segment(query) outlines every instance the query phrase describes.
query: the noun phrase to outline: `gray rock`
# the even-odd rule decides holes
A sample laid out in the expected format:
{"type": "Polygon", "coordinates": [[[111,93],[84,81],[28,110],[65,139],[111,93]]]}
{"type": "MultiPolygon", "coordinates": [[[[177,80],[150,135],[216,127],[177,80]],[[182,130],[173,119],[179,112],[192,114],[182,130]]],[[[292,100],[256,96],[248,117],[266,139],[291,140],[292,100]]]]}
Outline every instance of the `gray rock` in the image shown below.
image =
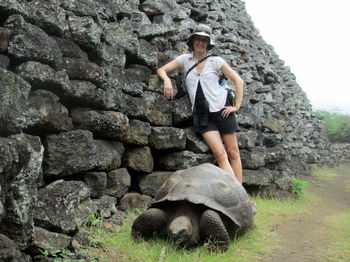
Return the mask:
{"type": "Polygon", "coordinates": [[[162,170],[174,171],[176,170],[189,168],[207,162],[214,163],[214,156],[211,154],[197,154],[190,151],[181,151],[179,152],[173,152],[164,154],[158,158],[159,165],[162,170]]]}
{"type": "Polygon", "coordinates": [[[33,216],[35,205],[37,201],[37,181],[40,175],[44,149],[40,141],[40,138],[21,134],[7,138],[1,138],[0,141],[0,220],[0,232],[6,235],[16,242],[22,250],[26,248],[33,242],[34,231],[33,216]]]}
{"type": "MultiPolygon", "coordinates": [[[[167,34],[168,33],[173,33],[177,31],[177,29],[174,25],[168,24],[169,25],[162,24],[152,23],[154,24],[146,25],[144,24],[139,26],[138,28],[138,32],[140,37],[145,38],[153,37],[167,34]]],[[[146,43],[144,42],[145,43],[140,43],[141,49],[142,51],[142,46],[146,43]]],[[[140,55],[143,57],[142,52],[140,55]]],[[[149,64],[150,66],[152,65],[150,64],[149,64]]]]}
{"type": "Polygon", "coordinates": [[[74,41],[79,45],[83,47],[92,49],[97,47],[100,43],[101,33],[102,35],[102,29],[99,25],[95,23],[92,17],[81,17],[70,14],[68,17],[68,22],[71,35],[74,41]]]}
{"type": "Polygon", "coordinates": [[[161,1],[157,0],[155,1],[145,0],[140,6],[140,10],[145,13],[149,16],[153,16],[165,14],[167,13],[170,17],[171,18],[177,13],[181,10],[183,10],[180,5],[176,4],[176,2],[172,1],[161,1]]]}
{"type": "Polygon", "coordinates": [[[168,7],[169,9],[169,6],[166,6],[166,1],[155,1],[145,0],[140,6],[140,10],[148,15],[157,15],[164,14],[167,10],[168,7]]]}
{"type": "Polygon", "coordinates": [[[89,130],[97,137],[113,139],[122,140],[129,132],[129,120],[127,116],[120,112],[108,111],[94,110],[87,108],[75,108],[71,110],[71,115],[75,126],[80,129],[85,129],[89,130]]]}
{"type": "Polygon", "coordinates": [[[72,130],[73,126],[72,119],[68,115],[68,111],[63,105],[59,103],[59,97],[52,93],[48,91],[44,90],[36,90],[30,95],[28,103],[28,109],[25,113],[26,118],[28,122],[28,127],[25,129],[28,130],[32,133],[40,134],[45,133],[57,133],[72,130]]]}
{"type": "Polygon", "coordinates": [[[263,133],[262,135],[263,139],[263,144],[268,147],[273,147],[278,145],[282,143],[283,139],[282,135],[280,134],[267,133],[263,133]]]}
{"type": "Polygon", "coordinates": [[[93,214],[93,210],[90,210],[89,203],[83,203],[89,200],[90,192],[89,188],[81,181],[68,181],[58,180],[45,187],[38,190],[38,200],[34,215],[35,224],[39,227],[55,232],[67,234],[73,234],[78,228],[82,224],[87,220],[88,215],[93,214]]]}
{"type": "Polygon", "coordinates": [[[46,33],[54,35],[68,35],[69,31],[68,22],[67,24],[65,10],[57,4],[53,2],[41,0],[35,0],[37,1],[32,1],[27,4],[28,9],[28,13],[31,14],[30,19],[36,25],[45,31],[46,33]]]}
{"type": "Polygon", "coordinates": [[[0,194],[1,198],[0,203],[0,223],[2,219],[5,214],[5,210],[4,195],[3,191],[5,190],[1,189],[4,187],[4,181],[1,181],[0,186],[0,194]]]}
{"type": "Polygon", "coordinates": [[[149,103],[143,98],[135,97],[125,94],[120,90],[109,89],[104,92],[103,103],[103,107],[104,109],[117,111],[125,114],[131,118],[136,118],[145,119],[148,113],[148,109],[149,103]]]}
{"type": "Polygon", "coordinates": [[[186,134],[185,130],[177,128],[171,127],[152,127],[151,132],[151,134],[149,138],[149,142],[151,146],[152,147],[159,150],[170,149],[184,149],[186,145],[186,134]]]}
{"type": "Polygon", "coordinates": [[[247,113],[239,112],[239,115],[237,117],[239,120],[239,125],[241,126],[250,129],[248,128],[256,127],[256,126],[258,122],[257,118],[258,119],[255,115],[247,113]]]}
{"type": "Polygon", "coordinates": [[[240,151],[243,166],[246,168],[253,169],[258,169],[256,168],[265,166],[266,152],[264,147],[256,147],[251,149],[251,151],[243,150],[240,151]]]}
{"type": "Polygon", "coordinates": [[[7,0],[5,1],[1,1],[0,4],[0,9],[9,14],[13,14],[15,13],[23,15],[24,17],[28,17],[29,13],[28,12],[27,3],[24,1],[15,1],[7,0]]]}
{"type": "Polygon", "coordinates": [[[140,79],[140,80],[144,85],[148,85],[150,78],[152,74],[152,70],[145,66],[136,64],[131,64],[127,70],[125,71],[130,72],[132,72],[134,76],[135,75],[137,76],[136,79],[140,79]]]}
{"type": "Polygon", "coordinates": [[[273,120],[269,119],[271,120],[264,120],[262,123],[262,127],[273,133],[277,133],[278,134],[283,132],[284,130],[283,126],[283,122],[279,120],[273,120]]]}
{"type": "MultiPolygon", "coordinates": [[[[108,20],[110,19],[117,20],[116,15],[119,11],[120,0],[114,1],[109,0],[101,1],[92,1],[78,0],[74,1],[66,0],[60,0],[60,5],[66,10],[71,11],[68,13],[73,13],[79,16],[84,16],[99,17],[100,19],[104,19],[108,20]]],[[[127,3],[124,4],[128,5],[127,3]]]]}
{"type": "Polygon", "coordinates": [[[0,68],[0,84],[1,88],[0,97],[1,102],[0,105],[0,135],[4,136],[19,133],[26,125],[26,119],[22,116],[29,96],[30,85],[20,77],[15,74],[14,73],[0,68]]]}
{"type": "Polygon", "coordinates": [[[67,89],[69,89],[68,75],[63,71],[56,71],[51,67],[49,65],[38,62],[33,61],[29,61],[22,64],[16,68],[16,73],[31,84],[32,88],[39,89],[43,89],[59,94],[65,93],[67,89]]]}
{"type": "Polygon", "coordinates": [[[124,147],[122,143],[120,142],[108,140],[94,140],[94,142],[96,146],[96,159],[97,163],[95,169],[98,170],[107,171],[119,168],[121,164],[122,154],[123,156],[124,151],[124,147]]]}
{"type": "Polygon", "coordinates": [[[192,107],[189,99],[188,96],[183,96],[183,97],[179,99],[175,99],[173,103],[173,121],[174,125],[182,125],[191,121],[192,121],[192,107]]]}
{"type": "Polygon", "coordinates": [[[153,201],[153,200],[150,196],[142,195],[138,193],[128,193],[124,195],[120,201],[120,203],[119,208],[124,211],[126,211],[136,209],[141,209],[141,210],[145,209],[151,205],[153,201]]]}
{"type": "Polygon", "coordinates": [[[33,261],[38,262],[55,262],[55,259],[57,259],[53,257],[49,257],[44,255],[36,255],[35,257],[34,255],[33,261]]]}
{"type": "Polygon", "coordinates": [[[114,170],[108,172],[107,179],[107,185],[105,191],[104,189],[104,194],[110,195],[115,197],[117,198],[121,198],[128,190],[131,184],[131,177],[127,169],[125,168],[122,168],[114,170]]]}
{"type": "Polygon", "coordinates": [[[174,22],[170,14],[168,13],[164,13],[166,14],[159,15],[155,15],[153,18],[153,23],[158,24],[172,25],[174,22]]]}
{"type": "Polygon", "coordinates": [[[8,261],[25,262],[29,262],[29,258],[28,260],[25,255],[21,253],[21,252],[18,245],[14,241],[7,237],[1,234],[0,235],[0,260],[3,261],[8,261]]]}
{"type": "MultiPolygon", "coordinates": [[[[162,49],[166,49],[162,51],[164,52],[158,54],[159,58],[158,57],[159,62],[164,63],[166,63],[174,59],[181,54],[190,52],[188,49],[188,46],[185,44],[186,45],[187,49],[182,49],[180,43],[184,44],[185,43],[180,42],[178,43],[176,48],[181,50],[177,51],[178,50],[169,50],[169,46],[168,48],[166,44],[162,42],[167,40],[161,38],[157,41],[153,41],[158,45],[161,44],[163,45],[159,48],[162,49]],[[158,41],[162,41],[160,43],[158,41]]],[[[183,76],[185,75],[183,71],[174,71],[168,74],[171,78],[175,78],[180,75],[183,76]]],[[[186,89],[184,80],[185,79],[181,77],[181,84],[185,85],[183,87],[185,89],[186,89]]]]}
{"type": "Polygon", "coordinates": [[[287,192],[291,190],[292,184],[291,175],[284,171],[280,171],[282,172],[275,172],[274,175],[274,184],[277,185],[277,188],[285,192],[287,192]]]}
{"type": "Polygon", "coordinates": [[[57,37],[53,36],[52,38],[56,41],[59,47],[63,57],[80,58],[86,59],[87,61],[88,57],[87,54],[73,41],[69,39],[65,38],[57,37]]]}
{"type": "Polygon", "coordinates": [[[267,147],[266,157],[265,159],[266,163],[281,162],[285,160],[286,158],[287,152],[283,149],[279,147],[269,147],[268,149],[267,147]]]}
{"type": "Polygon", "coordinates": [[[247,185],[260,186],[266,186],[270,185],[273,180],[273,176],[272,172],[267,169],[261,168],[263,169],[253,170],[243,169],[243,183],[247,185]]]}
{"type": "Polygon", "coordinates": [[[141,80],[134,70],[127,70],[121,69],[117,67],[111,67],[109,71],[107,71],[107,78],[108,84],[111,88],[121,90],[125,93],[134,96],[141,96],[143,92],[143,87],[141,83],[141,80]]]}
{"type": "Polygon", "coordinates": [[[149,27],[152,23],[149,18],[145,13],[138,11],[138,9],[136,9],[129,13],[128,16],[124,16],[120,22],[124,27],[137,32],[139,31],[140,26],[145,25],[149,25],[149,27]]]}
{"type": "Polygon", "coordinates": [[[74,249],[77,250],[79,249],[88,247],[93,246],[93,243],[91,239],[90,238],[90,234],[86,232],[82,231],[78,231],[72,238],[71,244],[74,249]]]}
{"type": "Polygon", "coordinates": [[[43,164],[45,176],[50,176],[61,177],[92,169],[97,166],[97,152],[96,145],[93,139],[91,132],[86,130],[77,130],[62,133],[58,135],[50,135],[45,138],[45,146],[46,150],[43,164]]]}
{"type": "Polygon", "coordinates": [[[114,46],[109,45],[104,43],[102,43],[96,47],[93,52],[94,61],[95,61],[101,66],[116,66],[122,68],[126,67],[125,66],[126,61],[126,57],[124,49],[121,45],[119,46],[114,45],[114,46]]]}
{"type": "Polygon", "coordinates": [[[44,250],[48,252],[48,255],[53,256],[57,255],[57,253],[61,252],[62,249],[65,249],[69,247],[72,238],[64,234],[55,233],[39,227],[35,227],[35,239],[31,248],[35,250],[39,253],[38,251],[39,249],[44,251],[44,250]]]}
{"type": "Polygon", "coordinates": [[[147,195],[153,197],[154,197],[161,186],[171,175],[174,172],[160,171],[156,171],[149,174],[148,174],[140,176],[139,181],[139,185],[140,191],[143,195],[147,195]]]}
{"type": "Polygon", "coordinates": [[[138,147],[127,149],[123,158],[123,162],[125,163],[125,166],[130,168],[138,172],[144,172],[149,173],[153,171],[154,166],[154,162],[150,147],[146,146],[142,147],[138,147]]]}
{"type": "Polygon", "coordinates": [[[105,218],[110,218],[113,214],[117,213],[116,205],[117,201],[118,200],[114,197],[104,195],[100,198],[96,199],[93,199],[91,205],[93,207],[94,213],[96,217],[105,218]]]}
{"type": "MultiPolygon", "coordinates": [[[[149,84],[146,89],[148,91],[158,92],[158,93],[162,94],[164,93],[163,89],[163,85],[162,80],[157,76],[159,75],[151,75],[149,79],[149,84]]],[[[172,81],[172,84],[177,83],[174,81],[172,81]]],[[[173,87],[174,89],[174,84],[173,87]]]]}
{"type": "Polygon", "coordinates": [[[190,16],[191,12],[191,9],[179,4],[176,2],[170,0],[162,1],[152,1],[148,0],[144,2],[143,3],[141,7],[142,8],[146,9],[145,11],[146,13],[148,8],[151,12],[156,12],[156,14],[169,14],[174,21],[180,21],[186,19],[190,16]]]}
{"type": "Polygon", "coordinates": [[[9,42],[8,53],[14,56],[19,59],[33,60],[50,64],[53,64],[60,59],[62,55],[58,46],[56,42],[46,34],[43,30],[36,26],[25,22],[22,16],[18,15],[11,15],[5,23],[5,27],[11,29],[12,35],[9,42]]]}
{"type": "Polygon", "coordinates": [[[104,90],[98,88],[92,83],[88,81],[72,80],[66,86],[62,93],[63,98],[67,103],[79,106],[110,109],[114,106],[110,106],[110,99],[104,90]]]}
{"type": "Polygon", "coordinates": [[[186,150],[191,151],[195,153],[206,153],[210,150],[208,146],[204,140],[201,136],[196,134],[193,130],[193,128],[188,128],[184,131],[186,131],[186,150]]]}
{"type": "Polygon", "coordinates": [[[154,92],[146,91],[143,97],[146,103],[147,113],[146,111],[148,121],[153,124],[158,125],[163,125],[170,126],[172,123],[172,111],[170,102],[168,102],[164,96],[154,92]]]}
{"type": "Polygon", "coordinates": [[[115,0],[114,2],[116,6],[120,13],[129,13],[133,12],[133,11],[138,9],[139,3],[140,3],[139,0],[115,0]]]}
{"type": "Polygon", "coordinates": [[[114,233],[118,232],[120,226],[123,225],[125,218],[125,214],[123,211],[119,210],[117,210],[117,212],[111,217],[103,220],[103,226],[106,230],[107,232],[114,233]]]}
{"type": "Polygon", "coordinates": [[[88,186],[90,190],[91,198],[97,198],[102,196],[103,194],[104,189],[106,188],[107,182],[107,174],[104,172],[87,172],[83,174],[83,182],[88,186]]]}
{"type": "Polygon", "coordinates": [[[64,70],[67,74],[70,80],[83,80],[90,81],[95,84],[98,85],[102,85],[104,81],[104,73],[102,69],[95,63],[90,62],[90,61],[83,58],[74,58],[64,57],[58,67],[59,70],[64,70]]]}
{"type": "Polygon", "coordinates": [[[256,146],[259,134],[258,132],[248,130],[250,131],[242,132],[238,132],[237,135],[238,142],[239,146],[239,148],[244,149],[252,148],[256,146]]]}
{"type": "Polygon", "coordinates": [[[126,27],[119,23],[108,23],[103,26],[104,29],[103,34],[107,44],[116,48],[121,48],[125,50],[127,54],[132,54],[133,56],[137,56],[138,51],[139,53],[140,48],[138,40],[134,35],[132,30],[131,29],[126,27]]]}
{"type": "Polygon", "coordinates": [[[130,119],[129,122],[129,133],[124,137],[124,141],[128,143],[141,146],[144,145],[148,145],[149,139],[149,137],[151,133],[151,126],[148,122],[144,122],[139,120],[134,119],[130,119]]]}
{"type": "Polygon", "coordinates": [[[10,64],[10,60],[7,56],[3,55],[0,55],[0,68],[5,69],[7,69],[8,68],[10,64]]]}
{"type": "MultiPolygon", "coordinates": [[[[152,69],[156,69],[158,67],[157,50],[157,49],[144,39],[140,39],[139,42],[139,47],[140,47],[137,54],[138,59],[139,59],[152,69]]],[[[145,33],[140,37],[147,37],[148,35],[149,34],[145,33]]],[[[151,28],[148,26],[147,26],[144,28],[147,33],[147,28],[151,28]]]]}

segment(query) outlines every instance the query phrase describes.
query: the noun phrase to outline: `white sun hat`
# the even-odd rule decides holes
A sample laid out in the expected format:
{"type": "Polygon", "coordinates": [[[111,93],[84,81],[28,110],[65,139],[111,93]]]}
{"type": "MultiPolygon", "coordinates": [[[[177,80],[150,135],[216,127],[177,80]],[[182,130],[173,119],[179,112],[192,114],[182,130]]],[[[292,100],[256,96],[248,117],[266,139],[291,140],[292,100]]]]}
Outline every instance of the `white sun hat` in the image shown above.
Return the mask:
{"type": "Polygon", "coordinates": [[[212,29],[208,26],[204,24],[197,24],[194,30],[187,43],[190,48],[193,49],[193,44],[192,42],[195,35],[207,37],[209,38],[208,50],[214,47],[215,45],[212,35],[212,29]]]}

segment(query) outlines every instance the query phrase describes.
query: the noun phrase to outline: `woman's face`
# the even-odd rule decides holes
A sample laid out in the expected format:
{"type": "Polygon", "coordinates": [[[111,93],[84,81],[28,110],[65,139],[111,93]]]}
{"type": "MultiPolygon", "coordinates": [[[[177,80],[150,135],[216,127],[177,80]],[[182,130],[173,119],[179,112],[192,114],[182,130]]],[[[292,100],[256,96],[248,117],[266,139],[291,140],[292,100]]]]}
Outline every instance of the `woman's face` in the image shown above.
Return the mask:
{"type": "Polygon", "coordinates": [[[193,39],[193,47],[196,52],[204,52],[206,51],[209,44],[209,38],[204,36],[199,36],[195,35],[193,39]]]}

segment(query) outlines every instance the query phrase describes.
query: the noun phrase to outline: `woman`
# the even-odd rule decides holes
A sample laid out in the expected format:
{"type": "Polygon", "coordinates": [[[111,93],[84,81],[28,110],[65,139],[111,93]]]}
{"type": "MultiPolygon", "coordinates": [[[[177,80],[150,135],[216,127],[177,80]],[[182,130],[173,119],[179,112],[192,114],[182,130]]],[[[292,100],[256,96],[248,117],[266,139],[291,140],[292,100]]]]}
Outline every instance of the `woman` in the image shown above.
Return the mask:
{"type": "MultiPolygon", "coordinates": [[[[236,72],[219,56],[210,56],[200,63],[194,69],[190,71],[186,77],[186,84],[188,92],[192,105],[195,131],[199,131],[213,153],[219,166],[220,167],[236,176],[238,180],[242,183],[242,168],[236,133],[239,129],[236,123],[234,112],[238,111],[242,102],[244,82],[236,72]],[[236,91],[236,102],[234,106],[225,106],[227,92],[224,88],[220,87],[218,79],[221,71],[226,76],[234,83],[236,91]],[[209,110],[206,109],[206,105],[209,110]]],[[[172,99],[174,95],[171,81],[167,74],[168,73],[181,67],[186,72],[196,63],[208,55],[208,51],[215,45],[211,37],[211,28],[200,23],[196,27],[188,42],[189,47],[193,50],[193,54],[187,54],[181,55],[158,69],[157,73],[164,82],[164,96],[168,99],[172,99]]]]}

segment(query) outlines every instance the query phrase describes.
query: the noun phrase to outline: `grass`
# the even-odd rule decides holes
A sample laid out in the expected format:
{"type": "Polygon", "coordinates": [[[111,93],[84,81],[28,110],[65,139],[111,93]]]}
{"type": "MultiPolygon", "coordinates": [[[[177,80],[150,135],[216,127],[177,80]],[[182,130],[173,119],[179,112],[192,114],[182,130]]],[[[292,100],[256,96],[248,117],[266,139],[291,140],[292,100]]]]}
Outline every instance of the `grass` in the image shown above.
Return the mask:
{"type": "Polygon", "coordinates": [[[350,212],[344,212],[340,214],[331,215],[333,216],[326,217],[325,222],[330,228],[330,233],[331,231],[330,238],[332,239],[328,247],[325,251],[324,258],[320,261],[325,262],[337,262],[350,261],[350,212]]]}
{"type": "Polygon", "coordinates": [[[319,179],[325,180],[329,180],[338,175],[336,171],[334,169],[320,168],[315,168],[313,171],[312,176],[319,179]]]}
{"type": "MultiPolygon", "coordinates": [[[[324,223],[329,227],[329,237],[331,240],[327,249],[325,249],[321,262],[339,262],[350,261],[350,213],[349,209],[343,211],[345,212],[334,214],[328,216],[324,219],[324,223]]],[[[345,182],[346,186],[346,190],[350,190],[350,178],[345,182]]],[[[333,172],[332,175],[339,175],[333,172]]]]}
{"type": "MultiPolygon", "coordinates": [[[[350,213],[349,209],[348,209],[341,213],[331,214],[323,219],[323,222],[327,231],[328,236],[329,240],[328,246],[325,247],[320,255],[319,262],[341,262],[350,261],[350,213]]],[[[317,168],[313,170],[313,176],[321,180],[329,180],[335,177],[340,175],[341,170],[337,169],[317,168]]],[[[350,178],[345,183],[347,190],[350,190],[350,178]]]]}
{"type": "MultiPolygon", "coordinates": [[[[79,251],[89,257],[91,262],[99,261],[138,262],[175,262],[179,261],[184,262],[246,262],[254,261],[264,256],[278,251],[280,243],[278,237],[274,232],[276,227],[288,219],[296,217],[302,213],[311,213],[309,209],[312,204],[321,199],[307,191],[309,185],[306,185],[300,197],[283,200],[262,198],[258,196],[250,198],[257,203],[258,212],[255,218],[256,227],[247,232],[246,234],[232,241],[228,251],[224,253],[213,253],[207,250],[207,244],[191,249],[182,249],[176,248],[174,244],[166,240],[157,238],[152,238],[148,240],[140,240],[136,241],[131,237],[130,232],[132,223],[141,211],[129,212],[123,226],[116,227],[114,233],[107,233],[101,224],[83,229],[89,231],[96,247],[92,247],[79,251]]],[[[330,214],[325,220],[326,230],[331,240],[326,248],[321,251],[319,262],[333,262],[350,261],[350,212],[345,212],[341,214],[330,214]]],[[[327,169],[316,168],[313,173],[316,178],[328,180],[339,174],[336,171],[327,169]]],[[[350,180],[346,183],[350,184],[350,180]]]]}
{"type": "Polygon", "coordinates": [[[139,213],[130,212],[122,227],[117,227],[115,233],[108,233],[101,227],[93,227],[88,229],[96,242],[101,243],[102,247],[90,248],[82,251],[89,256],[97,258],[101,261],[133,261],[152,262],[156,261],[173,262],[178,261],[187,262],[204,262],[227,261],[244,262],[251,261],[267,254],[271,253],[278,244],[278,240],[272,231],[273,226],[285,216],[299,212],[305,212],[305,206],[304,199],[308,197],[305,195],[302,199],[294,200],[292,199],[283,201],[275,199],[266,199],[258,197],[251,198],[257,202],[258,212],[255,218],[256,227],[247,232],[245,235],[233,240],[227,252],[223,253],[217,253],[208,251],[207,244],[191,249],[179,249],[172,243],[163,239],[153,238],[146,241],[142,240],[135,241],[130,234],[132,222],[139,213]]]}
{"type": "Polygon", "coordinates": [[[206,244],[200,248],[188,249],[178,249],[169,241],[154,238],[146,241],[142,240],[136,241],[130,236],[130,230],[134,216],[129,214],[129,218],[125,222],[123,226],[118,228],[118,232],[114,234],[106,234],[103,228],[94,228],[92,233],[102,244],[103,248],[93,248],[86,250],[89,255],[99,258],[102,261],[146,261],[167,261],[171,262],[184,261],[182,262],[191,261],[233,261],[234,258],[237,262],[249,261],[257,255],[265,252],[266,241],[271,241],[264,236],[263,232],[259,229],[255,228],[239,239],[234,242],[226,253],[212,253],[206,249],[206,244]],[[118,251],[116,250],[122,250],[122,252],[118,251]]]}

